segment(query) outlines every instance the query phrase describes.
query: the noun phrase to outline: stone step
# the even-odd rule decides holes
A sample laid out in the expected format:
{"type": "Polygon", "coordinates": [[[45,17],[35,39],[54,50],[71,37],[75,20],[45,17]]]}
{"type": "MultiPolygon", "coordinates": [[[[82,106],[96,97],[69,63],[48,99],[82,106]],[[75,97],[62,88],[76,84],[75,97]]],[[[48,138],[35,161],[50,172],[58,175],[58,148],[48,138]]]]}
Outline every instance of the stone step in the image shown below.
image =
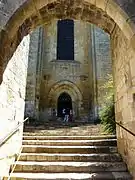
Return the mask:
{"type": "Polygon", "coordinates": [[[117,152],[117,148],[113,146],[51,146],[35,145],[23,145],[22,148],[23,146],[22,152],[25,153],[81,153],[85,154],[90,153],[115,153],[117,152]]]}
{"type": "Polygon", "coordinates": [[[100,172],[98,173],[13,173],[11,177],[11,180],[28,180],[26,179],[36,180],[34,179],[38,180],[42,179],[47,180],[79,180],[132,180],[132,177],[128,174],[130,173],[124,172],[100,172]]]}
{"type": "Polygon", "coordinates": [[[33,132],[37,133],[38,132],[43,132],[41,133],[46,132],[53,131],[53,133],[62,132],[63,130],[64,134],[66,131],[66,133],[71,132],[69,133],[74,133],[74,132],[79,134],[80,132],[80,131],[85,135],[87,133],[93,135],[91,134],[96,135],[100,134],[101,129],[101,125],[100,124],[96,125],[89,124],[85,122],[86,123],[78,123],[80,122],[72,123],[56,122],[57,121],[53,122],[45,122],[44,120],[44,125],[38,126],[25,126],[24,131],[25,132],[33,132]]]}
{"type": "Polygon", "coordinates": [[[37,131],[32,133],[32,132],[27,133],[25,134],[24,132],[25,137],[26,136],[31,134],[35,136],[41,136],[39,135],[44,136],[80,136],[80,132],[81,132],[81,136],[97,136],[101,133],[92,131],[91,130],[87,132],[80,130],[82,129],[78,130],[60,130],[62,129],[58,130],[54,131],[56,130],[47,130],[43,132],[39,132],[37,131]]]}
{"type": "Polygon", "coordinates": [[[117,153],[111,154],[59,154],[61,153],[57,154],[53,154],[49,153],[51,154],[45,153],[22,153],[19,160],[22,161],[35,161],[39,162],[37,161],[44,162],[42,161],[47,162],[45,161],[51,162],[60,161],[64,162],[68,161],[68,162],[72,161],[81,162],[79,161],[88,162],[94,162],[92,161],[99,162],[121,162],[122,160],[121,156],[117,153]]]}
{"type": "Polygon", "coordinates": [[[66,173],[64,172],[70,173],[85,172],[89,173],[102,172],[114,172],[112,171],[119,172],[126,172],[127,170],[127,169],[126,165],[122,162],[34,162],[28,161],[30,162],[22,161],[18,161],[17,163],[16,161],[16,166],[14,172],[25,172],[30,173],[34,172],[55,173],[66,173]]]}
{"type": "Polygon", "coordinates": [[[26,136],[26,133],[23,137],[24,140],[94,140],[109,139],[116,139],[116,136],[115,135],[101,136],[52,136],[54,135],[50,136],[46,136],[42,134],[37,133],[36,135],[32,133],[28,133],[26,136]]]}
{"type": "Polygon", "coordinates": [[[69,146],[99,146],[97,145],[101,146],[99,145],[106,146],[116,146],[117,144],[117,143],[116,139],[103,139],[101,140],[23,140],[23,145],[40,145],[55,146],[66,146],[64,145],[69,146]]]}

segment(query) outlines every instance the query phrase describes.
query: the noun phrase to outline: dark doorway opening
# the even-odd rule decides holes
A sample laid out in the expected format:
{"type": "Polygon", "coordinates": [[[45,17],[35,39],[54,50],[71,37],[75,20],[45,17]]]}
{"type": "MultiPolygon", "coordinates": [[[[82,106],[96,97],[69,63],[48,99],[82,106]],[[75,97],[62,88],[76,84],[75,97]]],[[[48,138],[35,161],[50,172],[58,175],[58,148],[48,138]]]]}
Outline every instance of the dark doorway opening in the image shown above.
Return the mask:
{"type": "Polygon", "coordinates": [[[62,114],[63,109],[66,109],[67,113],[69,110],[69,113],[71,109],[72,111],[72,100],[69,94],[64,92],[64,93],[61,94],[58,99],[57,106],[57,116],[59,117],[63,117],[63,112],[62,114]]]}

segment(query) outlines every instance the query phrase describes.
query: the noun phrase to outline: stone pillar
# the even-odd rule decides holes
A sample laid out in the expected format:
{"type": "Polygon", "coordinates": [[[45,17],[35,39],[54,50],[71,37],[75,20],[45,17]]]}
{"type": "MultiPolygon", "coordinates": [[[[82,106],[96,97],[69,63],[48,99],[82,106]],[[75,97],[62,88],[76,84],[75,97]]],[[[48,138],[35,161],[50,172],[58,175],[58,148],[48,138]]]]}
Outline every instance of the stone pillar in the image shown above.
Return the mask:
{"type": "Polygon", "coordinates": [[[82,116],[88,118],[91,122],[90,118],[91,114],[92,100],[92,92],[93,94],[92,85],[92,67],[91,48],[91,32],[90,23],[88,23],[80,21],[75,21],[74,25],[74,29],[75,35],[74,33],[75,40],[74,38],[75,56],[75,60],[80,62],[81,63],[80,78],[79,86],[80,86],[83,96],[83,100],[81,109],[82,113],[82,116]]]}
{"type": "Polygon", "coordinates": [[[42,31],[43,31],[41,27],[39,28],[38,28],[34,31],[31,33],[30,38],[30,42],[29,59],[28,66],[27,83],[26,92],[25,109],[25,116],[27,116],[33,118],[38,119],[38,106],[40,86],[41,65],[42,59],[42,47],[43,35],[42,31]]]}
{"type": "Polygon", "coordinates": [[[43,121],[49,117],[50,115],[50,107],[48,107],[48,101],[49,103],[48,96],[48,92],[50,88],[50,86],[51,82],[53,84],[56,77],[52,79],[50,79],[52,76],[53,69],[51,67],[51,62],[55,60],[56,60],[57,56],[57,20],[52,20],[51,22],[43,26],[44,30],[43,35],[44,36],[43,43],[43,57],[42,68],[42,72],[40,84],[40,99],[39,106],[40,116],[40,120],[44,120],[43,121]]]}
{"type": "Polygon", "coordinates": [[[44,66],[45,64],[44,68],[46,68],[46,64],[51,61],[54,60],[56,60],[57,56],[57,20],[52,20],[50,23],[45,25],[44,28],[45,43],[44,56],[44,66]]]}
{"type": "Polygon", "coordinates": [[[35,92],[36,90],[35,99],[35,114],[38,120],[39,120],[39,114],[40,98],[40,90],[42,78],[42,69],[43,65],[44,51],[45,40],[44,33],[44,28],[42,27],[40,27],[39,33],[39,37],[38,52],[38,56],[36,70],[36,83],[35,92]]]}
{"type": "Polygon", "coordinates": [[[97,85],[97,67],[96,58],[95,43],[95,32],[94,25],[91,25],[91,42],[92,46],[91,49],[92,55],[91,53],[92,57],[92,74],[93,82],[92,84],[93,90],[92,103],[93,101],[92,105],[93,111],[92,110],[93,117],[92,117],[94,121],[98,118],[98,100],[97,85]]]}
{"type": "Polygon", "coordinates": [[[92,51],[93,77],[93,81],[94,97],[93,95],[94,100],[94,104],[93,111],[94,109],[95,118],[98,118],[98,111],[105,101],[104,97],[106,93],[107,95],[108,90],[106,89],[105,93],[102,89],[102,86],[108,81],[109,75],[112,75],[112,63],[111,59],[110,40],[110,36],[101,29],[93,25],[91,25],[92,44],[92,51]]]}
{"type": "Polygon", "coordinates": [[[81,21],[74,21],[74,53],[75,61],[78,61],[83,64],[84,62],[84,64],[87,63],[88,59],[88,55],[89,51],[88,45],[90,40],[89,37],[89,30],[88,32],[89,26],[91,24],[81,21]]]}

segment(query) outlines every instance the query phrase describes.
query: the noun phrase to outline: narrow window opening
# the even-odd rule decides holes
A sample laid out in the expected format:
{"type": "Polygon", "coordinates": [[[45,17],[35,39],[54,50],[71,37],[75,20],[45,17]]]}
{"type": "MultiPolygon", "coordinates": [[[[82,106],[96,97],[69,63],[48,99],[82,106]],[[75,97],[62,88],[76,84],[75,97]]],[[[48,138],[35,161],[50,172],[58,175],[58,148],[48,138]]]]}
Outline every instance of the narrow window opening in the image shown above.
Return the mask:
{"type": "Polygon", "coordinates": [[[59,20],[57,26],[57,59],[60,60],[74,60],[74,21],[72,20],[67,19],[63,20],[59,20]]]}

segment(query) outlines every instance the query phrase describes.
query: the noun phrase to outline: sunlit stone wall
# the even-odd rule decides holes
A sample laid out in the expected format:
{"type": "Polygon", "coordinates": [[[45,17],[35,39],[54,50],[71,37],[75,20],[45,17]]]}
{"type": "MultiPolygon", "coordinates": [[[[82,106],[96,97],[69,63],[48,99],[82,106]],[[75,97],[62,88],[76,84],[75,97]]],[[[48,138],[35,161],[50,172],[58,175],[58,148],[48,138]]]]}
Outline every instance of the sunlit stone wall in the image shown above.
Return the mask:
{"type": "MultiPolygon", "coordinates": [[[[18,123],[23,121],[24,117],[25,95],[26,84],[27,72],[28,63],[29,45],[30,38],[29,35],[25,37],[24,37],[22,41],[13,55],[13,56],[10,60],[4,72],[3,76],[3,80],[0,86],[0,117],[1,115],[0,122],[0,139],[1,139],[15,127],[18,123]]],[[[22,139],[22,126],[21,126],[18,132],[5,144],[1,147],[0,148],[0,177],[1,177],[7,174],[9,170],[9,168],[14,159],[19,152],[21,147],[22,139]]]]}

